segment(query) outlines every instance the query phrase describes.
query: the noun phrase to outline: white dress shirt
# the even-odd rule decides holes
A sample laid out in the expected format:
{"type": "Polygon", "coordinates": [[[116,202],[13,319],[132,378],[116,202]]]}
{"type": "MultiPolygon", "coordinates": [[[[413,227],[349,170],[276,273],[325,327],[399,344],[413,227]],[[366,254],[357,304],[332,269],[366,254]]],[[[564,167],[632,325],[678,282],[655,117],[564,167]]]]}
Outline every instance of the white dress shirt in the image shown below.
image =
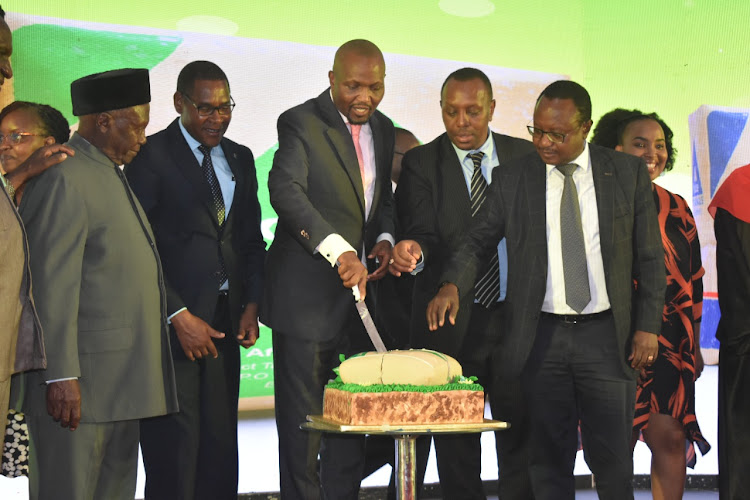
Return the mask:
{"type": "MultiPolygon", "coordinates": [[[[588,143],[585,143],[585,147],[580,156],[570,162],[580,166],[573,172],[573,178],[577,191],[582,222],[587,264],[591,300],[580,314],[588,314],[601,312],[611,308],[607,292],[601,251],[597,200],[592,171],[588,143]]],[[[548,266],[546,290],[542,311],[557,314],[578,314],[566,303],[562,253],[561,248],[560,207],[565,176],[553,165],[546,165],[547,176],[546,185],[546,226],[548,257],[548,266]]]]}

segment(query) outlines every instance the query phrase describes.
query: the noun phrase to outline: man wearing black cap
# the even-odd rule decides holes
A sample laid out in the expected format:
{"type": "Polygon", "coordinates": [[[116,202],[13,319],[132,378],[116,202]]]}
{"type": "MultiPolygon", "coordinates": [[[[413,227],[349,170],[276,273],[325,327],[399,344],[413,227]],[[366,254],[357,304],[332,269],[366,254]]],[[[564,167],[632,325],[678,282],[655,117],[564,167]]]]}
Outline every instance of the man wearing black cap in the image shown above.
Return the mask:
{"type": "Polygon", "coordinates": [[[23,408],[29,419],[30,445],[30,498],[35,499],[132,499],[135,493],[139,419],[177,411],[175,383],[166,326],[165,297],[160,262],[148,220],[118,166],[130,162],[145,142],[145,129],[149,119],[150,91],[148,73],[145,69],[122,69],[88,76],[71,83],[73,114],[81,117],[78,130],[67,144],[76,152],[75,157],[41,175],[27,186],[20,209],[28,234],[39,315],[44,328],[48,357],[47,369],[26,375],[26,392],[23,408]]]}
{"type": "Polygon", "coordinates": [[[141,444],[146,472],[145,499],[216,500],[236,499],[238,477],[237,419],[240,367],[240,345],[246,348],[254,344],[258,336],[257,311],[261,293],[265,246],[260,228],[261,211],[257,196],[258,186],[252,152],[248,148],[223,137],[231,121],[234,106],[227,77],[220,67],[210,61],[192,61],[180,71],[173,99],[175,110],[180,116],[165,129],[150,137],[136,160],[126,166],[125,172],[152,224],[163,261],[171,339],[180,406],[179,413],[144,420],[141,424],[141,444]]]}

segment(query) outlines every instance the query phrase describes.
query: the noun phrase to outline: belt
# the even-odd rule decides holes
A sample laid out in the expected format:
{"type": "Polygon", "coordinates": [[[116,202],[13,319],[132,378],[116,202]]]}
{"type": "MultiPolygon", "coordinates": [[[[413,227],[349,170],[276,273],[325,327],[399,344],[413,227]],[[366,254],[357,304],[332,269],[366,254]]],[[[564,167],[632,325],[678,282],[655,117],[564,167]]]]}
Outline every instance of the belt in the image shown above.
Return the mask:
{"type": "Polygon", "coordinates": [[[611,315],[612,313],[611,309],[610,309],[596,313],[588,314],[579,314],[561,315],[542,311],[541,316],[567,324],[576,324],[604,318],[611,315]]]}

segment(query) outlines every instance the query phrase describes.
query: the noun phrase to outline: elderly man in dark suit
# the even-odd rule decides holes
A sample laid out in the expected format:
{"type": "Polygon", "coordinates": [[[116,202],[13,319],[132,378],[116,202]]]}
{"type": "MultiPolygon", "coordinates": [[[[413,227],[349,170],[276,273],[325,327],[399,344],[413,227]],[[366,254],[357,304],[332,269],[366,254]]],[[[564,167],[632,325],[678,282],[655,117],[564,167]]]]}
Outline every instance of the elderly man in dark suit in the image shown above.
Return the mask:
{"type": "MultiPolygon", "coordinates": [[[[481,206],[493,172],[499,164],[533,151],[533,145],[528,141],[491,132],[489,126],[495,107],[490,80],[481,70],[463,67],[449,75],[442,86],[440,103],[446,132],[431,142],[407,153],[396,197],[401,239],[394,249],[394,264],[390,267],[392,273],[411,272],[417,276],[411,320],[411,346],[432,349],[451,355],[461,363],[465,374],[476,376],[491,395],[490,353],[500,333],[507,274],[507,259],[504,239],[498,246],[497,255],[483,271],[483,278],[460,298],[464,313],[458,319],[456,325],[449,325],[436,332],[429,331],[424,312],[440,283],[440,278],[450,256],[460,245],[473,217],[481,206]]],[[[446,498],[485,498],[481,477],[481,451],[479,434],[454,436],[434,436],[434,440],[441,486],[446,498]]],[[[531,496],[527,468],[511,437],[523,429],[522,411],[517,418],[499,406],[492,411],[494,417],[512,421],[512,430],[497,434],[502,497],[521,498],[531,496]]],[[[514,381],[502,380],[503,395],[494,402],[510,401],[508,389],[514,381]]],[[[521,409],[517,403],[512,409],[521,409]]]]}
{"type": "Polygon", "coordinates": [[[166,300],[160,260],[146,215],[129,187],[120,166],[133,160],[146,140],[145,129],[149,121],[150,86],[147,69],[122,69],[91,75],[71,83],[73,114],[80,117],[79,128],[67,144],[76,155],[28,183],[19,209],[27,229],[38,312],[43,327],[48,360],[47,369],[26,374],[23,410],[27,414],[30,439],[29,489],[31,499],[132,499],[135,493],[140,419],[177,411],[177,397],[166,320],[166,300]]]}
{"type": "Polygon", "coordinates": [[[136,160],[127,166],[125,171],[154,228],[157,244],[163,259],[171,337],[180,407],[179,413],[142,421],[141,442],[146,472],[146,499],[233,499],[237,497],[238,467],[237,429],[240,359],[239,345],[251,347],[258,337],[258,306],[261,296],[265,247],[260,228],[261,212],[257,194],[258,187],[253,156],[249,149],[223,137],[231,121],[234,104],[226,75],[216,64],[206,61],[194,61],[185,66],[178,77],[173,106],[179,115],[166,129],[151,136],[136,160]]]}
{"type": "Polygon", "coordinates": [[[587,463],[595,475],[599,497],[633,499],[631,433],[637,372],[656,357],[665,285],[662,248],[647,168],[642,160],[588,144],[585,140],[592,124],[590,97],[584,88],[571,81],[557,81],[548,86],[538,98],[530,131],[537,151],[496,169],[487,199],[466,239],[439,280],[444,283],[426,311],[431,330],[445,326],[445,314],[453,325],[459,308],[459,295],[468,294],[482,265],[501,236],[507,239],[509,269],[506,325],[494,361],[510,373],[523,373],[525,390],[530,405],[530,475],[536,500],[575,498],[573,471],[579,420],[587,463]]]}
{"type": "MultiPolygon", "coordinates": [[[[384,94],[385,63],[381,51],[368,40],[352,40],[339,47],[329,77],[330,87],[316,97],[283,113],[278,120],[279,147],[268,178],[271,202],[279,217],[274,241],[269,251],[261,319],[273,329],[275,400],[279,442],[281,493],[283,499],[314,499],[319,497],[319,480],[316,465],[320,435],[299,430],[307,415],[322,413],[323,388],[339,361],[339,355],[372,349],[356,310],[351,288],[356,287],[364,298],[366,281],[380,278],[386,273],[393,245],[393,218],[390,176],[395,130],[390,120],[376,110],[384,94]],[[366,258],[377,268],[369,275],[364,263],[366,258]]],[[[321,448],[320,482],[325,498],[356,498],[363,467],[363,439],[325,436],[321,448]]]]}

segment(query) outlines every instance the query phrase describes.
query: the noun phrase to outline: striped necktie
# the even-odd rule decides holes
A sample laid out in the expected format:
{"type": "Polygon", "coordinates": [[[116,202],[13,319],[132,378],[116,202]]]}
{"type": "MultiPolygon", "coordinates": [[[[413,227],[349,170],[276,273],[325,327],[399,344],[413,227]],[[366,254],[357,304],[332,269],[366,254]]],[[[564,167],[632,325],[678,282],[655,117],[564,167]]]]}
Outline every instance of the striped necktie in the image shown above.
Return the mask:
{"type": "MultiPolygon", "coordinates": [[[[499,260],[496,248],[489,261],[480,274],[475,286],[475,298],[479,303],[488,308],[497,302],[500,296],[500,291],[499,260]]],[[[481,163],[484,156],[483,152],[469,154],[474,166],[471,182],[471,209],[472,217],[474,217],[484,202],[486,197],[486,192],[488,185],[481,171],[481,163]]]]}

